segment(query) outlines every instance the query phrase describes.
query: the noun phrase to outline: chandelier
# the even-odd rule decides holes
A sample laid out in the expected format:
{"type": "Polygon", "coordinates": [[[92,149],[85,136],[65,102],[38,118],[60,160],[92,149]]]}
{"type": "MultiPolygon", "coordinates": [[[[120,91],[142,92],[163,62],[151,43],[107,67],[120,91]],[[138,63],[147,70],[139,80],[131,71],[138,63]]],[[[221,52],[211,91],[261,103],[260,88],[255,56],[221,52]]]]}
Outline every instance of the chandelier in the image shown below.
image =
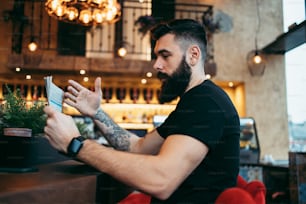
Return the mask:
{"type": "Polygon", "coordinates": [[[79,24],[86,26],[90,26],[99,25],[106,23],[113,23],[119,20],[121,15],[121,11],[120,4],[115,0],[46,0],[45,7],[49,15],[53,17],[58,20],[70,23],[74,23],[79,24]]]}

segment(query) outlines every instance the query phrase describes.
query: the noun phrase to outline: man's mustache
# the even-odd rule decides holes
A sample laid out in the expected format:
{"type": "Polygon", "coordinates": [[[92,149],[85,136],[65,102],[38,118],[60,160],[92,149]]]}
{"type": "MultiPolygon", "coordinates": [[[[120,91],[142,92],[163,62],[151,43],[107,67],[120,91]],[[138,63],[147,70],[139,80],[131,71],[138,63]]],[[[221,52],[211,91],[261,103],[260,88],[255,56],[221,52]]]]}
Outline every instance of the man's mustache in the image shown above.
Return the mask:
{"type": "Polygon", "coordinates": [[[166,73],[158,72],[157,74],[157,78],[161,80],[164,79],[168,79],[169,77],[166,73]]]}

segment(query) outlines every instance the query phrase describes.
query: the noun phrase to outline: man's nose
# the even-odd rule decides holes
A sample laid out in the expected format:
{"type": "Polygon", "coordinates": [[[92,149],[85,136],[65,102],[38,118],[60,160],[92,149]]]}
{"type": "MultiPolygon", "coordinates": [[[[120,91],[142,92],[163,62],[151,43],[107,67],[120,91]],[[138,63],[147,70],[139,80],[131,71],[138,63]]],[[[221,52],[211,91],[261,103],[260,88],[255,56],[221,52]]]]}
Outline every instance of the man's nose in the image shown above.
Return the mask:
{"type": "Polygon", "coordinates": [[[161,60],[156,59],[156,61],[154,63],[153,68],[157,70],[158,71],[162,70],[163,68],[163,66],[161,62],[159,61],[161,60]]]}

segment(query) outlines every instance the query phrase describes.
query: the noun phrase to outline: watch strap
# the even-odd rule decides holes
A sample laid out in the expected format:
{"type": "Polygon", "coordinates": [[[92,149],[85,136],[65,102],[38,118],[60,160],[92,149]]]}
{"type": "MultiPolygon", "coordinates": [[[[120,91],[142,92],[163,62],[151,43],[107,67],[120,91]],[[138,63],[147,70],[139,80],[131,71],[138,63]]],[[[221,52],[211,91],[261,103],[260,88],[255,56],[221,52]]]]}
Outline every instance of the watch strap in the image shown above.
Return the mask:
{"type": "Polygon", "coordinates": [[[88,138],[86,138],[83,136],[79,136],[74,138],[82,142],[87,139],[88,138]]]}

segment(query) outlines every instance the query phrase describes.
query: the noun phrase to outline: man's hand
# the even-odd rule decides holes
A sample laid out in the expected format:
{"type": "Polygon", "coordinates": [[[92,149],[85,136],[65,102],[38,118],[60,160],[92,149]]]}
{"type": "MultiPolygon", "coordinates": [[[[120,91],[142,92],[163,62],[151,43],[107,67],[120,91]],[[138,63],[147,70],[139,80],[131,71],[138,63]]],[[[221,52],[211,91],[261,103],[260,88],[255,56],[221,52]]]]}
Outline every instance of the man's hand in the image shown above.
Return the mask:
{"type": "Polygon", "coordinates": [[[44,111],[47,115],[47,121],[44,130],[46,137],[52,146],[56,149],[62,152],[67,153],[67,147],[72,139],[73,138],[81,135],[72,117],[64,114],[55,110],[54,108],[50,106],[45,106],[44,111]]]}
{"type": "Polygon", "coordinates": [[[100,106],[102,97],[101,83],[101,79],[99,76],[95,81],[95,88],[94,92],[89,90],[78,83],[72,80],[69,80],[70,86],[68,86],[68,92],[65,93],[65,98],[64,102],[73,107],[77,109],[81,114],[86,115],[92,117],[96,114],[97,111],[100,106]]]}

